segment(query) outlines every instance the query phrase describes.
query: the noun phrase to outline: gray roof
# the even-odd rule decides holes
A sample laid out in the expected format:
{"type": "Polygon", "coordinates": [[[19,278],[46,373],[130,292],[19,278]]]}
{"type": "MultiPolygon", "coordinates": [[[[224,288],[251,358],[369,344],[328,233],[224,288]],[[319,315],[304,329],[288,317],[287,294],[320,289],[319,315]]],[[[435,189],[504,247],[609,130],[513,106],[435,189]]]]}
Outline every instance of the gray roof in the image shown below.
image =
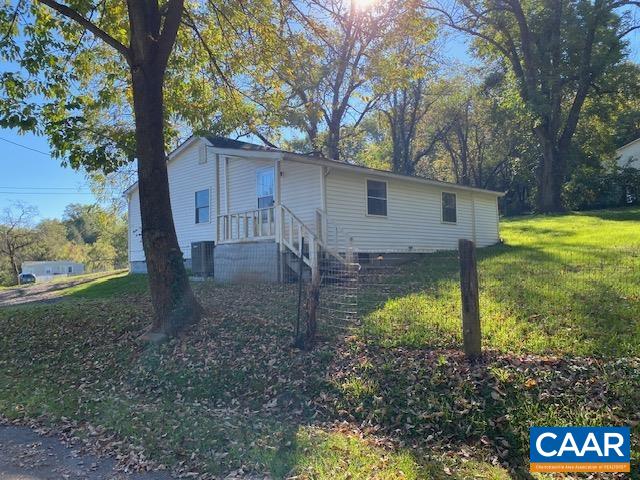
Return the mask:
{"type": "Polygon", "coordinates": [[[217,148],[246,150],[257,151],[280,152],[284,152],[286,151],[275,148],[232,139],[225,137],[211,135],[205,134],[204,136],[209,142],[213,146],[217,148]]]}
{"type": "MultiPolygon", "coordinates": [[[[209,134],[194,134],[186,140],[171,153],[175,152],[191,140],[198,137],[204,138],[215,148],[274,153],[281,153],[301,159],[317,160],[320,162],[329,162],[358,170],[390,176],[398,178],[405,178],[448,187],[467,190],[481,191],[500,195],[504,195],[504,192],[497,192],[476,187],[465,186],[449,182],[441,181],[413,175],[402,174],[368,167],[341,160],[337,160],[313,154],[302,154],[281,149],[276,148],[209,134]]],[[[125,195],[138,184],[136,182],[124,191],[125,195]]]]}

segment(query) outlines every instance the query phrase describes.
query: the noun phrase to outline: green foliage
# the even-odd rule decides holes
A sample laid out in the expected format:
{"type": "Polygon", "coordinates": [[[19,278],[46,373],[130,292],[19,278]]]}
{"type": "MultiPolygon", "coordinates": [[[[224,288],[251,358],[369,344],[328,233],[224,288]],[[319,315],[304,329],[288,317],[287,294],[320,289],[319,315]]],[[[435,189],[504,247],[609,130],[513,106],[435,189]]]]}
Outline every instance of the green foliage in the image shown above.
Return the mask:
{"type": "MultiPolygon", "coordinates": [[[[63,220],[46,219],[34,226],[24,227],[35,240],[19,252],[18,267],[23,261],[66,260],[84,263],[86,271],[100,271],[121,268],[127,264],[128,252],[128,231],[125,219],[117,213],[109,211],[98,205],[69,204],[65,210],[63,220]]],[[[12,268],[6,255],[0,258],[0,285],[13,285],[15,281],[11,273],[12,268]]],[[[0,232],[7,226],[0,224],[0,232]]]]}
{"type": "Polygon", "coordinates": [[[585,210],[599,208],[608,208],[637,202],[640,191],[640,171],[632,168],[605,170],[587,166],[582,166],[574,172],[570,181],[565,185],[564,196],[567,207],[574,210],[585,210]]]}
{"type": "MultiPolygon", "coordinates": [[[[90,171],[110,173],[127,166],[136,156],[129,66],[121,55],[73,21],[60,16],[39,2],[5,2],[0,7],[0,31],[7,32],[0,45],[0,57],[8,67],[0,83],[0,126],[48,136],[53,154],[65,164],[90,171]]],[[[246,79],[254,75],[258,83],[270,59],[269,51],[277,49],[272,23],[273,3],[268,0],[256,0],[242,3],[190,3],[167,68],[165,82],[165,134],[168,152],[190,130],[225,134],[239,128],[249,129],[268,121],[271,114],[269,90],[256,102],[250,99],[251,94],[239,88],[236,82],[246,88],[246,79]],[[261,39],[248,49],[245,44],[252,39],[261,39]]],[[[124,44],[129,45],[129,24],[126,4],[112,0],[108,0],[99,8],[90,1],[76,1],[71,6],[108,34],[124,44]]]]}

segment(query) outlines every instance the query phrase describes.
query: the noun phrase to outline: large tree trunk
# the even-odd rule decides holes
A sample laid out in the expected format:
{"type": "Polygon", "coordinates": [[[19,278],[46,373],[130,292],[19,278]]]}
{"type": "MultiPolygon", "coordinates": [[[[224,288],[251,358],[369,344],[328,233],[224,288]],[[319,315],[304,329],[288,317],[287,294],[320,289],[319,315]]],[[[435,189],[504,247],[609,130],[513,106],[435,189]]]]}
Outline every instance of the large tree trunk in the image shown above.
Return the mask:
{"type": "Polygon", "coordinates": [[[202,310],[192,292],[177,239],[171,211],[168,177],[164,143],[162,71],[156,71],[153,65],[132,66],[134,107],[136,122],[136,138],[142,236],[154,313],[152,332],[162,335],[173,335],[186,326],[198,322],[202,310]]]}
{"type": "Polygon", "coordinates": [[[340,160],[340,129],[341,127],[339,118],[334,118],[328,127],[327,137],[326,139],[325,146],[327,158],[335,160],[340,160]]]}
{"type": "Polygon", "coordinates": [[[566,158],[566,153],[559,150],[553,142],[547,138],[542,138],[543,152],[543,157],[537,173],[537,181],[538,185],[536,204],[537,211],[544,213],[563,212],[562,193],[562,189],[564,182],[566,158]]]}

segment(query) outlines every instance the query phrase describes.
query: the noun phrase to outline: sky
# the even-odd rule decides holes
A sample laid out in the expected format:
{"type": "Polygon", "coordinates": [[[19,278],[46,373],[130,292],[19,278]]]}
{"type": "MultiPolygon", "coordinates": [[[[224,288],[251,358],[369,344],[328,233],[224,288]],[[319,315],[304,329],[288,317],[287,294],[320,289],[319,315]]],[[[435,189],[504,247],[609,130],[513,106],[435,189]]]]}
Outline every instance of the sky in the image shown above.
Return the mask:
{"type": "Polygon", "coordinates": [[[0,209],[4,209],[16,202],[23,202],[37,207],[39,211],[39,218],[60,218],[66,205],[70,203],[92,203],[96,201],[89,189],[85,175],[70,168],[61,166],[59,159],[53,159],[49,154],[50,149],[46,138],[33,135],[20,135],[14,130],[0,129],[0,209]]]}
{"type": "MultiPolygon", "coordinates": [[[[0,211],[14,203],[20,201],[38,207],[39,218],[34,221],[44,218],[62,218],[65,206],[71,203],[93,203],[97,200],[91,193],[84,173],[62,166],[59,160],[51,158],[49,154],[50,149],[46,138],[30,135],[20,135],[14,130],[0,129],[0,211]]],[[[466,64],[473,63],[473,57],[469,54],[465,39],[459,34],[448,39],[443,53],[455,61],[466,64]]],[[[640,63],[640,32],[635,31],[630,39],[630,60],[640,63]]],[[[9,70],[11,66],[0,62],[0,73],[9,70]]]]}

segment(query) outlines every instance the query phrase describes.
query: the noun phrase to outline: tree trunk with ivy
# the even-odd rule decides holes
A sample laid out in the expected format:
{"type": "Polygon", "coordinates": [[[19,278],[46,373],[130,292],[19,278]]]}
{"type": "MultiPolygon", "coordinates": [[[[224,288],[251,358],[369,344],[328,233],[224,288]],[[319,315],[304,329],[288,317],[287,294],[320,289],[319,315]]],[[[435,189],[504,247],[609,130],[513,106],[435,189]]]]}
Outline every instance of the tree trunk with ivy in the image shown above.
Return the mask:
{"type": "Polygon", "coordinates": [[[131,30],[131,42],[129,62],[132,80],[140,205],[142,228],[142,236],[154,313],[151,335],[170,336],[174,335],[185,327],[198,321],[201,314],[201,309],[192,291],[177,238],[171,210],[164,135],[163,88],[165,70],[169,54],[175,40],[175,33],[166,29],[177,29],[175,22],[179,23],[182,10],[182,1],[174,2],[174,12],[168,12],[164,22],[164,27],[160,33],[161,16],[158,8],[149,8],[134,0],[129,0],[129,14],[131,30]],[[165,38],[163,43],[163,35],[173,34],[173,39],[165,38]]]}

